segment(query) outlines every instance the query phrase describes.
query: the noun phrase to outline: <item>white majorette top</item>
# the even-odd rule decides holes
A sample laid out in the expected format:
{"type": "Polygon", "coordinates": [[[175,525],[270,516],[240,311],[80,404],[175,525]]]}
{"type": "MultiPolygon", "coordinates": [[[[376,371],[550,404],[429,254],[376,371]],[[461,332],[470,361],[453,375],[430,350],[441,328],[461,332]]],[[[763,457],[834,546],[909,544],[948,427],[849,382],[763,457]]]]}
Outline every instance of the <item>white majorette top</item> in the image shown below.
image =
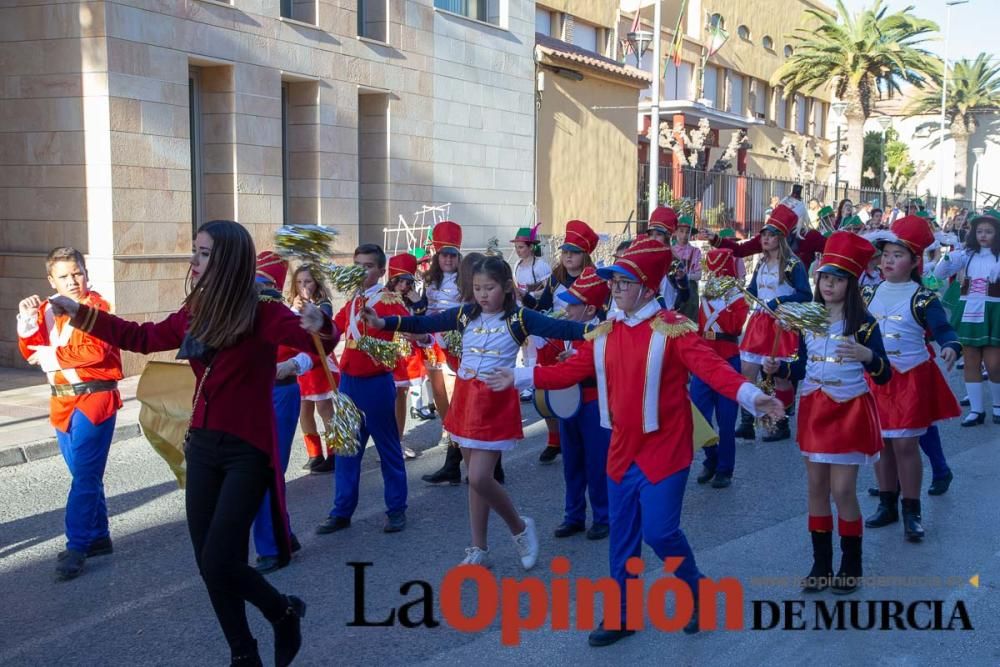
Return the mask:
{"type": "Polygon", "coordinates": [[[836,350],[839,344],[854,337],[843,335],[844,322],[840,321],[831,325],[827,335],[816,335],[808,331],[803,334],[807,352],[805,376],[800,385],[802,397],[808,395],[815,391],[820,390],[836,401],[842,403],[868,392],[869,388],[866,380],[864,367],[860,362],[847,360],[837,355],[836,350]]]}
{"type": "Polygon", "coordinates": [[[458,276],[458,272],[444,273],[439,287],[434,286],[431,282],[425,282],[425,293],[428,301],[427,314],[433,314],[462,305],[460,298],[460,293],[457,281],[458,276]]]}
{"type": "Polygon", "coordinates": [[[869,311],[876,319],[880,328],[887,356],[894,370],[905,372],[914,368],[930,358],[925,339],[925,328],[915,319],[911,306],[913,295],[921,286],[911,280],[903,283],[882,282],[876,289],[874,296],[868,306],[869,311]]]}

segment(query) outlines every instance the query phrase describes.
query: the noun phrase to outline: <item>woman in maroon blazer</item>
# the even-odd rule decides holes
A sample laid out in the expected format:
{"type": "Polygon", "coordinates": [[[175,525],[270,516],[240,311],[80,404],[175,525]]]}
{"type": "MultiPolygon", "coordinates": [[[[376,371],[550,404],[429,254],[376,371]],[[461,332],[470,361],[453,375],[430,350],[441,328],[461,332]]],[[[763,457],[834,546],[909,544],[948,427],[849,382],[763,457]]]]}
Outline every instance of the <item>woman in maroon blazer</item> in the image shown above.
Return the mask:
{"type": "Polygon", "coordinates": [[[277,346],[281,344],[309,352],[315,351],[311,333],[318,333],[326,351],[332,351],[338,337],[335,327],[316,307],[306,307],[298,317],[279,301],[259,296],[255,284],[255,248],[247,229],[232,221],[212,221],[201,226],[196,235],[188,280],[188,293],[180,310],[160,322],[138,324],[57,296],[49,300],[55,310],[69,313],[73,326],[126,350],[146,354],[179,348],[177,358],[188,359],[196,378],[193,414],[185,444],[187,472],[186,512],[197,563],[217,617],[231,649],[233,665],[249,666],[262,664],[247,622],[245,601],[256,606],[275,628],[275,664],[289,665],[301,645],[300,622],[306,604],[297,597],[282,595],[248,564],[249,530],[267,489],[276,501],[273,513],[281,559],[287,563],[289,548],[281,486],[275,483],[280,472],[272,397],[277,346]]]}

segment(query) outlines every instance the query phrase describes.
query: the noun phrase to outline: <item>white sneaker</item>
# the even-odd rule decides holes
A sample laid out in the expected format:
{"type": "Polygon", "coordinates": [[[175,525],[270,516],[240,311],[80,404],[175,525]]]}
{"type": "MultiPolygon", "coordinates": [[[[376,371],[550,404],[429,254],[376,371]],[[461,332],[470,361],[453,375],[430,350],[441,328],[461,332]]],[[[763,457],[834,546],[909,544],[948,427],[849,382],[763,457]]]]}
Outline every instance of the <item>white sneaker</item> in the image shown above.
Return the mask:
{"type": "Polygon", "coordinates": [[[466,556],[460,563],[460,565],[480,565],[486,567],[490,566],[488,561],[489,554],[489,550],[484,550],[474,546],[465,549],[466,556]]]}
{"type": "Polygon", "coordinates": [[[416,458],[420,455],[416,451],[404,445],[401,445],[403,458],[406,460],[411,460],[416,458]]]}
{"type": "Polygon", "coordinates": [[[525,524],[525,530],[520,534],[512,536],[521,560],[521,564],[525,570],[530,570],[535,564],[537,560],[539,552],[539,544],[533,519],[521,516],[525,524]]]}

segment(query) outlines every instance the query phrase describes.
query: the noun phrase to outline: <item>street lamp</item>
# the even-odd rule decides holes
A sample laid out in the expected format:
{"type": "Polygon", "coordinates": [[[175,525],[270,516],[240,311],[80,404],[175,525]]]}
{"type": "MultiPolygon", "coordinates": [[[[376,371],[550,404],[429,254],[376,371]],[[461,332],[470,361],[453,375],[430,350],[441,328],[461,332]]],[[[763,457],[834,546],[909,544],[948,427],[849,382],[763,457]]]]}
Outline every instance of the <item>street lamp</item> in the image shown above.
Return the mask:
{"type": "Polygon", "coordinates": [[[948,69],[948,41],[950,29],[952,6],[966,4],[971,0],[946,0],[946,26],[943,34],[944,46],[943,71],[941,91],[939,124],[940,128],[938,169],[939,177],[939,184],[936,211],[937,219],[941,221],[944,186],[944,167],[946,156],[944,149],[945,126],[946,116],[946,100],[949,74],[948,69]]]}
{"type": "Polygon", "coordinates": [[[884,207],[885,199],[885,194],[884,181],[886,157],[885,153],[886,143],[886,132],[892,124],[892,119],[888,116],[881,116],[876,119],[878,124],[881,129],[880,154],[879,189],[881,196],[880,207],[884,207]]]}
{"type": "Polygon", "coordinates": [[[840,171],[841,139],[841,130],[842,132],[841,120],[848,106],[846,102],[840,101],[831,103],[831,108],[836,118],[836,136],[835,159],[834,201],[836,200],[840,181],[839,177],[840,171]]]}
{"type": "Polygon", "coordinates": [[[653,39],[653,32],[644,30],[628,31],[626,38],[627,42],[632,49],[635,55],[637,68],[641,68],[641,59],[651,44],[653,39]]]}
{"type": "Polygon", "coordinates": [[[971,150],[975,158],[973,180],[974,188],[972,204],[973,213],[977,207],[980,167],[981,160],[985,152],[984,147],[978,147],[971,150]]]}

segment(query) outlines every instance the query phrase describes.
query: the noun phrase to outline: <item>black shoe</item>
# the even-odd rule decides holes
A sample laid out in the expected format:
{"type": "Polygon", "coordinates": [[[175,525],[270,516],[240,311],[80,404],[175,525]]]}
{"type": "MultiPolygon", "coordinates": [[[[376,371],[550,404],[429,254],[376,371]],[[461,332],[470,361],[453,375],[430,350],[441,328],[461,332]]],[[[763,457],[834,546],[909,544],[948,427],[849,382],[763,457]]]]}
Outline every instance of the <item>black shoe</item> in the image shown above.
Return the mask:
{"type": "Polygon", "coordinates": [[[754,420],[753,415],[744,409],[741,408],[740,413],[740,422],[735,432],[735,437],[747,440],[755,440],[756,436],[754,426],[754,420]]]}
{"type": "Polygon", "coordinates": [[[898,505],[899,493],[895,492],[880,492],[879,495],[880,500],[879,505],[874,514],[873,514],[865,520],[865,526],[871,528],[876,528],[886,526],[899,521],[899,514],[898,505]]]}
{"type": "Polygon", "coordinates": [[[315,529],[316,534],[327,534],[339,531],[348,528],[351,524],[350,518],[329,516],[315,529]]]}
{"type": "Polygon", "coordinates": [[[435,419],[435,415],[433,411],[426,408],[419,408],[411,407],[410,412],[410,417],[423,421],[427,421],[435,419]]]}
{"type": "Polygon", "coordinates": [[[981,425],[985,423],[985,413],[970,411],[960,424],[961,427],[969,427],[981,425]]]}
{"type": "Polygon", "coordinates": [[[557,456],[561,454],[561,446],[546,446],[545,448],[539,457],[539,463],[547,465],[553,463],[557,456]]]}
{"type": "Polygon", "coordinates": [[[603,622],[588,635],[588,644],[593,647],[602,647],[611,645],[625,638],[635,634],[635,631],[622,629],[620,630],[605,630],[603,622]]]}
{"type": "Polygon", "coordinates": [[[300,599],[294,596],[287,596],[287,607],[281,618],[273,624],[275,636],[274,645],[275,663],[276,667],[286,667],[292,663],[301,646],[301,619],[306,615],[306,604],[300,599]]]}
{"type": "Polygon", "coordinates": [[[282,566],[277,556],[257,556],[255,570],[261,574],[268,574],[282,568],[282,566]]]}
{"type": "Polygon", "coordinates": [[[711,484],[711,487],[717,489],[728,488],[732,483],[732,474],[721,473],[717,474],[711,484]]]}
{"type": "Polygon", "coordinates": [[[321,474],[328,474],[334,472],[335,468],[335,457],[333,454],[329,454],[325,459],[321,460],[316,464],[310,468],[310,474],[318,475],[321,474]]]}
{"type": "Polygon", "coordinates": [[[312,471],[314,467],[315,467],[323,463],[324,459],[322,456],[308,458],[306,462],[302,467],[303,470],[312,471]]]}
{"type": "Polygon", "coordinates": [[[861,587],[862,569],[862,536],[841,536],[842,559],[840,567],[831,585],[832,592],[837,595],[846,595],[856,591],[861,587]]]}
{"type": "Polygon", "coordinates": [[[572,524],[564,522],[554,530],[554,536],[557,538],[563,538],[572,536],[585,531],[585,526],[578,524],[572,524]]]}
{"type": "Polygon", "coordinates": [[[934,496],[942,495],[947,492],[954,477],[952,472],[950,470],[947,475],[941,478],[933,479],[927,494],[934,496]]]}
{"type": "Polygon", "coordinates": [[[444,484],[457,485],[461,483],[461,468],[460,466],[462,459],[461,449],[457,446],[449,446],[446,451],[446,456],[445,461],[441,468],[436,472],[428,474],[422,476],[422,480],[433,485],[439,485],[444,484]]]}
{"type": "Polygon", "coordinates": [[[587,532],[586,537],[588,540],[595,541],[607,538],[609,534],[609,524],[593,524],[587,532]]]}
{"type": "Polygon", "coordinates": [[[258,651],[256,640],[250,640],[250,643],[244,647],[231,649],[231,660],[230,667],[264,667],[258,651]]]}
{"type": "Polygon", "coordinates": [[[405,511],[388,512],[383,527],[383,533],[394,533],[402,531],[406,525],[406,518],[405,511]]]}
{"type": "Polygon", "coordinates": [[[789,439],[791,436],[789,420],[787,418],[780,421],[775,427],[773,431],[763,436],[762,441],[766,443],[783,441],[789,439]]]}
{"type": "Polygon", "coordinates": [[[877,487],[869,487],[868,490],[868,495],[872,497],[879,497],[879,488],[877,487]]]}
{"type": "MultiPolygon", "coordinates": [[[[86,558],[91,558],[113,554],[113,549],[112,541],[109,536],[92,541],[88,546],[86,553],[86,558]]],[[[61,561],[67,558],[69,554],[69,550],[65,550],[58,553],[57,560],[61,561]]]]}
{"type": "Polygon", "coordinates": [[[87,558],[86,553],[74,550],[67,550],[65,557],[58,560],[56,569],[57,579],[60,581],[67,581],[76,578],[83,572],[84,564],[87,558]]]}
{"type": "Polygon", "coordinates": [[[960,406],[966,407],[970,407],[971,403],[969,399],[967,394],[966,396],[962,398],[959,402],[960,406]]]}
{"type": "Polygon", "coordinates": [[[915,542],[921,541],[925,537],[925,532],[922,526],[921,509],[920,500],[903,498],[901,501],[905,537],[908,541],[915,542]]]}
{"type": "Polygon", "coordinates": [[[701,474],[695,479],[698,484],[705,484],[712,480],[715,475],[715,470],[707,466],[703,466],[701,474]]]}
{"type": "Polygon", "coordinates": [[[832,532],[810,531],[813,550],[813,564],[809,573],[802,581],[802,593],[818,593],[829,587],[833,576],[832,565],[833,560],[832,547],[832,532]]]}

